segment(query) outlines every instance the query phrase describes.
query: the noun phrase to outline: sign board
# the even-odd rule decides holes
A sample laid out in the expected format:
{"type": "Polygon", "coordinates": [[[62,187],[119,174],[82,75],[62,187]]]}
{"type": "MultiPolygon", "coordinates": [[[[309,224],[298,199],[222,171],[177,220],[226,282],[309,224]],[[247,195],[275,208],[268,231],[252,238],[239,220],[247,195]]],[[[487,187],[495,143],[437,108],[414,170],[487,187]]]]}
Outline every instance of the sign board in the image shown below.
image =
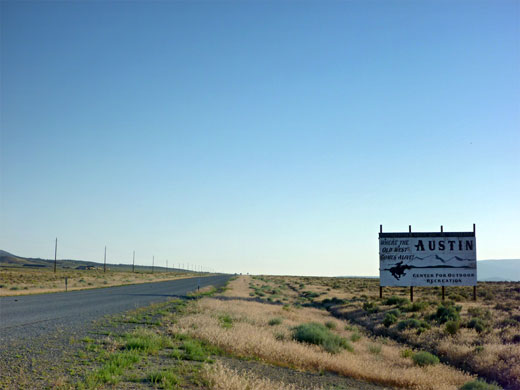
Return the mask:
{"type": "Polygon", "coordinates": [[[440,233],[379,233],[380,279],[380,286],[475,286],[477,282],[476,251],[476,241],[474,232],[442,232],[440,233]]]}

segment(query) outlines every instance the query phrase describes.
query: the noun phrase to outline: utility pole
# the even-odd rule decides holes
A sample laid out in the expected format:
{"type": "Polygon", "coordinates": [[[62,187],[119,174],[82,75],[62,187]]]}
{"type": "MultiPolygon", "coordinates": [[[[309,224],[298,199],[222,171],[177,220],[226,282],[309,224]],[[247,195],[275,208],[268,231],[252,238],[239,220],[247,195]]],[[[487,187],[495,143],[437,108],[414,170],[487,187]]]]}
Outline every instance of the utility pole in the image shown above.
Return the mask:
{"type": "Polygon", "coordinates": [[[152,273],[154,273],[154,255],[152,258],[152,273]]]}
{"type": "Polygon", "coordinates": [[[104,258],[104,272],[106,272],[106,247],[105,245],[104,258]]]}
{"type": "Polygon", "coordinates": [[[135,249],[133,252],[133,259],[132,272],[135,272],[135,249]]]}
{"type": "Polygon", "coordinates": [[[55,254],[54,269],[54,273],[56,273],[57,263],[57,239],[56,237],[55,246],[55,254]]]}

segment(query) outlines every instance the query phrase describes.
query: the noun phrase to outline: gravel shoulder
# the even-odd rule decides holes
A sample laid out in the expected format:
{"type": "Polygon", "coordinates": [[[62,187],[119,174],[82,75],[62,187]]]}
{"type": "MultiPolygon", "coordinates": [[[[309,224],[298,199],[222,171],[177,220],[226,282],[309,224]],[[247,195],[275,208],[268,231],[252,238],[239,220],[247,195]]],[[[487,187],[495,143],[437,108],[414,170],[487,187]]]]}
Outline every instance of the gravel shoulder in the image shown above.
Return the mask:
{"type": "Polygon", "coordinates": [[[116,324],[111,322],[114,315],[155,303],[170,300],[175,297],[185,297],[188,292],[211,285],[218,286],[224,285],[230,277],[228,274],[204,278],[195,278],[170,281],[55,294],[0,298],[0,389],[23,389],[60,388],[61,384],[67,383],[66,377],[81,377],[84,363],[79,355],[84,350],[83,339],[98,335],[103,337],[117,328],[122,329],[121,323],[116,324]]]}

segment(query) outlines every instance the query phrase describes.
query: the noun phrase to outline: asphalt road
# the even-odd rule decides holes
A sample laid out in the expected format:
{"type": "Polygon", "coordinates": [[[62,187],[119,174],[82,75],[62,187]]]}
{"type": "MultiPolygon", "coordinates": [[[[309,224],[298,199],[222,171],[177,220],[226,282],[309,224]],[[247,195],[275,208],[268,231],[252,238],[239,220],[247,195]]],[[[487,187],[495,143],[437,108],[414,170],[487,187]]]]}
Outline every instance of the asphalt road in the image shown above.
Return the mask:
{"type": "Polygon", "coordinates": [[[7,297],[0,298],[0,341],[4,342],[36,337],[47,334],[57,329],[66,329],[71,330],[77,327],[81,327],[108,314],[115,314],[179,296],[184,296],[189,292],[197,289],[200,282],[200,288],[212,285],[217,287],[224,284],[231,276],[227,274],[207,277],[201,277],[162,282],[140,284],[60,293],[7,297]]]}

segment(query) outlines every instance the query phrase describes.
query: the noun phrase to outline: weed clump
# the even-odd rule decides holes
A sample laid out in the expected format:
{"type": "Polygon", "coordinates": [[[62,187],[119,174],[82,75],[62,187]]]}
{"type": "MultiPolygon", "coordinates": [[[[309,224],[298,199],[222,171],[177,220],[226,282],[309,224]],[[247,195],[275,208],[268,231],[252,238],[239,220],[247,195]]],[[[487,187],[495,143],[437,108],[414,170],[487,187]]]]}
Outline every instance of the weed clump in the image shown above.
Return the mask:
{"type": "Polygon", "coordinates": [[[232,318],[227,314],[223,315],[222,314],[219,318],[221,327],[228,329],[232,327],[232,322],[233,324],[232,318]]]}
{"type": "Polygon", "coordinates": [[[173,389],[177,385],[181,383],[181,381],[177,375],[171,370],[164,370],[155,372],[149,374],[148,378],[150,382],[160,388],[167,389],[173,389]]]}
{"type": "Polygon", "coordinates": [[[325,321],[325,326],[329,329],[334,330],[332,329],[336,329],[337,326],[335,322],[331,321],[327,321],[326,323],[325,321]]]}
{"type": "Polygon", "coordinates": [[[416,329],[419,331],[417,332],[422,332],[430,328],[429,324],[423,320],[419,320],[414,318],[411,318],[406,320],[400,321],[397,325],[398,330],[403,331],[401,330],[410,329],[416,329]]]}
{"type": "Polygon", "coordinates": [[[487,325],[484,320],[478,317],[475,317],[470,320],[467,326],[468,328],[473,329],[478,333],[481,333],[487,330],[487,325]]]}
{"type": "Polygon", "coordinates": [[[400,351],[400,356],[404,358],[408,358],[413,356],[413,351],[410,349],[407,348],[400,351]]]}
{"type": "Polygon", "coordinates": [[[405,305],[409,303],[409,301],[407,298],[395,296],[392,296],[388,298],[382,303],[385,305],[394,305],[401,306],[405,305]]]}
{"type": "Polygon", "coordinates": [[[368,349],[370,353],[375,354],[380,354],[382,347],[380,344],[371,344],[373,345],[369,345],[368,349]]]}
{"type": "Polygon", "coordinates": [[[271,318],[273,319],[269,320],[268,325],[272,326],[279,325],[282,323],[283,319],[279,317],[275,317],[277,318],[271,318]]]}
{"type": "Polygon", "coordinates": [[[369,313],[371,313],[370,314],[379,312],[379,306],[374,302],[365,302],[363,305],[363,309],[369,313]]]}
{"type": "Polygon", "coordinates": [[[136,332],[126,335],[126,340],[124,348],[131,351],[133,350],[142,351],[148,354],[154,354],[163,348],[171,346],[172,342],[168,338],[159,335],[153,332],[147,331],[136,331],[136,332]]]}
{"type": "Polygon", "coordinates": [[[306,323],[298,326],[293,329],[293,339],[300,342],[304,342],[321,346],[329,353],[338,353],[341,349],[345,349],[349,351],[353,351],[352,347],[346,339],[332,333],[327,327],[322,324],[316,323],[306,323]]]}
{"type": "Polygon", "coordinates": [[[448,321],[446,324],[445,328],[446,332],[447,333],[451,335],[455,335],[458,331],[460,327],[460,325],[459,321],[448,321]]]}
{"type": "Polygon", "coordinates": [[[419,301],[403,306],[401,306],[402,310],[408,312],[421,312],[427,309],[429,305],[429,302],[425,301],[419,301]]]}
{"type": "Polygon", "coordinates": [[[350,339],[352,342],[356,342],[360,340],[361,339],[361,335],[358,333],[356,332],[351,335],[350,339]]]}
{"type": "Polygon", "coordinates": [[[441,325],[449,321],[460,321],[460,312],[462,307],[460,305],[446,304],[442,304],[438,306],[436,313],[430,316],[430,319],[438,321],[441,325]]]}
{"type": "Polygon", "coordinates": [[[388,327],[397,322],[397,318],[395,315],[395,314],[389,312],[387,313],[386,313],[384,318],[383,321],[383,325],[388,328],[388,327]]]}
{"type": "Polygon", "coordinates": [[[413,360],[415,364],[421,367],[432,365],[435,365],[439,363],[439,358],[436,356],[430,353],[425,351],[415,353],[412,357],[412,361],[413,360]]]}

